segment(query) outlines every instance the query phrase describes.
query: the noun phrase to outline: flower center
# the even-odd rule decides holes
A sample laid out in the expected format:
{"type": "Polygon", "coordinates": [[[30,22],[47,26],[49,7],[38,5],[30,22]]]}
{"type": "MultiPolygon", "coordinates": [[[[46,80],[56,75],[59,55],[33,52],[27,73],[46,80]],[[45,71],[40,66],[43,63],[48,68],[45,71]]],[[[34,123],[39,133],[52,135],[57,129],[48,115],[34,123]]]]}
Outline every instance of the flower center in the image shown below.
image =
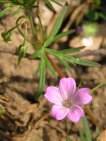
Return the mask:
{"type": "Polygon", "coordinates": [[[67,108],[71,108],[72,106],[72,102],[68,101],[66,101],[63,103],[63,107],[64,106],[67,108]]]}

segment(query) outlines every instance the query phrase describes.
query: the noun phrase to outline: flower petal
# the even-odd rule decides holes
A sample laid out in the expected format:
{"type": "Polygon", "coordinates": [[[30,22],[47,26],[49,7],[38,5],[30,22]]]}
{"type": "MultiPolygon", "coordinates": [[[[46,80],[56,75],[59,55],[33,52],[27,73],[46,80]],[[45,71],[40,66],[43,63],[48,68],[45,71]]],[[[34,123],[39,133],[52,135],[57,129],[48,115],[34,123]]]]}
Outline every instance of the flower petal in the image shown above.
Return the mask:
{"type": "Polygon", "coordinates": [[[49,101],[54,104],[61,105],[62,105],[63,99],[58,88],[56,87],[50,86],[49,88],[48,86],[46,93],[44,95],[45,98],[49,101]]]}
{"type": "Polygon", "coordinates": [[[84,116],[84,112],[82,108],[80,106],[76,105],[74,105],[68,113],[67,115],[68,119],[72,121],[73,122],[77,122],[84,116]]]}
{"type": "Polygon", "coordinates": [[[58,120],[60,120],[64,119],[69,111],[69,109],[65,107],[56,105],[54,105],[51,110],[51,115],[58,120]]]}
{"type": "Polygon", "coordinates": [[[71,97],[75,91],[76,89],[76,83],[74,79],[70,77],[68,78],[63,78],[60,80],[59,87],[61,94],[64,100],[70,100],[71,98],[71,97]]]}
{"type": "Polygon", "coordinates": [[[80,105],[84,105],[88,103],[92,100],[92,96],[90,94],[90,89],[86,88],[82,88],[78,90],[77,90],[75,94],[74,94],[72,98],[72,102],[77,105],[77,104],[80,105]]]}

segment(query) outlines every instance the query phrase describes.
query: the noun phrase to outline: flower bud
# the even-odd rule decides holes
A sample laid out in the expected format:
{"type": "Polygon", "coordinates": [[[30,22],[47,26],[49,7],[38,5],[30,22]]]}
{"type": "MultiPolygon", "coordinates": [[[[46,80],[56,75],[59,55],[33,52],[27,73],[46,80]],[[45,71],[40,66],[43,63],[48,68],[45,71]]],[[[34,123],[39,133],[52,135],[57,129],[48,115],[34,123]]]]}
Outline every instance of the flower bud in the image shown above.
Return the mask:
{"type": "Polygon", "coordinates": [[[1,34],[1,35],[5,42],[8,43],[6,42],[11,41],[11,32],[6,31],[1,34]]]}
{"type": "Polygon", "coordinates": [[[27,53],[27,48],[29,48],[25,45],[20,45],[18,53],[19,58],[18,59],[18,65],[20,63],[23,57],[25,57],[26,51],[27,53]]]}

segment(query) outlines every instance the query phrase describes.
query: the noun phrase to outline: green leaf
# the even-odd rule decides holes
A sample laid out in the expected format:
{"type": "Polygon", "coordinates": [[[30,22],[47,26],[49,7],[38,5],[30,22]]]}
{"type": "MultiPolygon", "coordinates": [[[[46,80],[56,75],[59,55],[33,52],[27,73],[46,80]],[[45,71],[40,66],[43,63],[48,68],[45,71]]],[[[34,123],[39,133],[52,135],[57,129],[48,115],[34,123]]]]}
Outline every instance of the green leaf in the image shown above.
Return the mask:
{"type": "Polygon", "coordinates": [[[96,67],[101,65],[95,62],[89,61],[79,58],[78,57],[75,61],[75,63],[81,65],[85,66],[89,66],[96,67]]]}
{"type": "Polygon", "coordinates": [[[4,16],[4,15],[12,9],[12,6],[10,6],[4,9],[5,10],[0,11],[0,17],[4,16]]]}
{"type": "Polygon", "coordinates": [[[57,77],[56,71],[55,70],[50,62],[47,58],[46,56],[45,59],[45,60],[48,67],[52,75],[57,77]]]}
{"type": "Polygon", "coordinates": [[[70,62],[71,63],[72,63],[85,66],[91,66],[96,67],[101,65],[95,62],[89,61],[79,58],[75,56],[64,56],[64,58],[65,60],[70,62]]]}
{"type": "Polygon", "coordinates": [[[73,33],[75,30],[68,30],[70,31],[63,32],[59,34],[54,37],[49,37],[44,43],[43,47],[47,47],[52,43],[55,41],[56,41],[63,37],[73,33]]]}
{"type": "Polygon", "coordinates": [[[81,50],[85,48],[83,45],[82,47],[78,47],[69,49],[65,49],[60,51],[59,52],[63,54],[67,54],[79,52],[81,50]]]}
{"type": "Polygon", "coordinates": [[[62,24],[64,16],[66,12],[67,8],[67,6],[64,6],[59,15],[55,24],[55,25],[52,30],[49,36],[51,38],[52,37],[53,38],[58,32],[62,24]]]}
{"type": "Polygon", "coordinates": [[[59,52],[52,49],[46,48],[45,47],[45,52],[46,52],[58,58],[60,58],[61,54],[57,53],[59,52]]]}
{"type": "Polygon", "coordinates": [[[31,59],[38,58],[41,54],[42,49],[41,48],[39,49],[32,54],[29,58],[31,59]]]}
{"type": "Polygon", "coordinates": [[[45,64],[46,66],[44,55],[42,55],[39,68],[39,74],[40,78],[38,87],[36,95],[37,99],[42,93],[45,85],[45,81],[46,69],[45,64]]]}
{"type": "Polygon", "coordinates": [[[40,25],[40,29],[42,37],[43,42],[47,39],[46,34],[44,30],[44,28],[41,21],[40,17],[38,16],[39,21],[40,25]]]}
{"type": "Polygon", "coordinates": [[[82,118],[82,122],[83,126],[86,139],[86,141],[92,141],[92,140],[89,127],[86,117],[85,116],[82,118]]]}
{"type": "Polygon", "coordinates": [[[56,57],[57,58],[61,59],[67,62],[67,61],[73,64],[77,64],[85,66],[91,66],[96,67],[101,65],[95,62],[85,60],[76,56],[67,56],[61,53],[58,53],[61,51],[57,51],[47,48],[45,48],[45,51],[50,54],[56,57]]]}

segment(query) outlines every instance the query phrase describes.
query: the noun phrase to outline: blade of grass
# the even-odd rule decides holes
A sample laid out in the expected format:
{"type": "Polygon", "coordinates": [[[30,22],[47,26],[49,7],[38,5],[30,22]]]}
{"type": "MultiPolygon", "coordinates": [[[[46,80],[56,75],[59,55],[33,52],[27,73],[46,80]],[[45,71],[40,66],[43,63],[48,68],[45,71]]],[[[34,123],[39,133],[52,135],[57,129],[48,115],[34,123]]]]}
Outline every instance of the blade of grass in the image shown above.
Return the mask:
{"type": "Polygon", "coordinates": [[[105,81],[99,84],[92,89],[91,92],[94,93],[97,89],[106,84],[106,79],[105,81]]]}
{"type": "Polygon", "coordinates": [[[86,141],[92,141],[92,140],[89,127],[88,122],[85,116],[82,118],[83,129],[84,127],[84,132],[86,139],[86,141]]]}
{"type": "Polygon", "coordinates": [[[79,131],[80,137],[80,141],[85,141],[85,138],[83,133],[80,129],[79,131]]]}

